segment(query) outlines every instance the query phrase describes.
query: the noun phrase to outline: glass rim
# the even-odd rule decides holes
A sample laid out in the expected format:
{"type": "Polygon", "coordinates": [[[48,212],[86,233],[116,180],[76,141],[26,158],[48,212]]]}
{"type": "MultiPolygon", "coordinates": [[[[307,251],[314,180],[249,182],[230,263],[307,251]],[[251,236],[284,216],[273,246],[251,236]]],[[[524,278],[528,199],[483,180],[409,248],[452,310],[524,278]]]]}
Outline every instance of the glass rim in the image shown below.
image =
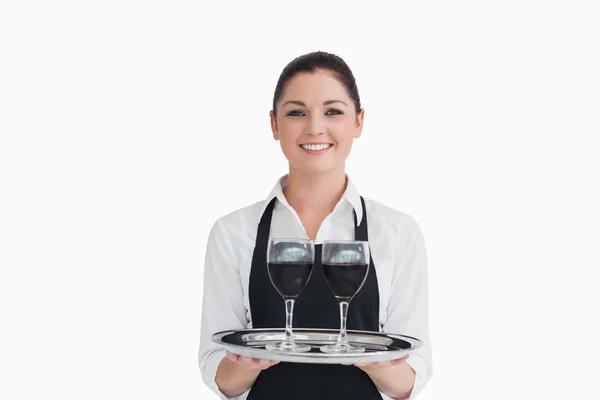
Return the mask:
{"type": "Polygon", "coordinates": [[[356,240],[325,240],[321,243],[325,244],[326,243],[336,244],[334,243],[346,244],[355,243],[366,244],[370,243],[368,241],[356,240]]]}
{"type": "Polygon", "coordinates": [[[268,242],[272,243],[276,241],[279,242],[290,242],[309,243],[313,243],[313,245],[315,241],[311,239],[297,238],[284,238],[286,237],[281,238],[277,237],[278,238],[270,238],[268,242]]]}

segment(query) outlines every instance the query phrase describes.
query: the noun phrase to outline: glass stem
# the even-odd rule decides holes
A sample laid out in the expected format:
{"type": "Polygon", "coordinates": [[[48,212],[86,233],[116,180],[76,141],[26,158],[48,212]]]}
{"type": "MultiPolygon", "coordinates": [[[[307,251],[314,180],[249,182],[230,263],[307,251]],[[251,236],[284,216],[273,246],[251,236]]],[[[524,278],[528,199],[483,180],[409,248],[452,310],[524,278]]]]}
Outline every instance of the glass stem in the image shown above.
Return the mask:
{"type": "Polygon", "coordinates": [[[346,330],[347,315],[348,307],[349,302],[344,301],[339,302],[340,308],[340,312],[341,326],[337,344],[339,346],[348,346],[349,344],[347,337],[346,330]]]}
{"type": "Polygon", "coordinates": [[[286,315],[286,324],[285,337],[284,342],[289,343],[293,343],[292,330],[293,311],[294,305],[294,300],[292,299],[286,299],[285,301],[286,315]]]}

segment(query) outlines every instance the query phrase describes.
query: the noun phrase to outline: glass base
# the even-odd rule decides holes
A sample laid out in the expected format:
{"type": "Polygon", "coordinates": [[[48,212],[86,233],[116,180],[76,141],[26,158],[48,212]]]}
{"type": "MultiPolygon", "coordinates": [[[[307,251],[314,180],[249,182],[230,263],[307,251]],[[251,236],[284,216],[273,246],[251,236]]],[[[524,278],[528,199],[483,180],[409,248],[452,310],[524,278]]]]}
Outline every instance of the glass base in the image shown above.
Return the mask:
{"type": "Polygon", "coordinates": [[[266,349],[270,351],[276,352],[297,353],[302,352],[306,352],[310,351],[312,347],[309,345],[296,343],[282,342],[278,344],[270,344],[265,346],[266,349]]]}
{"type": "Polygon", "coordinates": [[[325,353],[361,353],[365,351],[365,348],[361,347],[354,346],[347,344],[348,345],[342,344],[335,344],[331,345],[320,346],[320,350],[325,353]]]}

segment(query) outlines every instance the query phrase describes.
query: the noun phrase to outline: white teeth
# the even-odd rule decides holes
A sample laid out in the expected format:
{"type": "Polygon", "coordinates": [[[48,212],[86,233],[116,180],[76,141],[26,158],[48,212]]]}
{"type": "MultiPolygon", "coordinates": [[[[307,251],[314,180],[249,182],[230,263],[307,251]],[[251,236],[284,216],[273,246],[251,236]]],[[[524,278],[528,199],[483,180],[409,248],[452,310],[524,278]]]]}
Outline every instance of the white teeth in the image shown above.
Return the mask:
{"type": "Polygon", "coordinates": [[[332,146],[331,144],[305,144],[301,145],[301,147],[307,150],[316,151],[324,150],[332,146]]]}

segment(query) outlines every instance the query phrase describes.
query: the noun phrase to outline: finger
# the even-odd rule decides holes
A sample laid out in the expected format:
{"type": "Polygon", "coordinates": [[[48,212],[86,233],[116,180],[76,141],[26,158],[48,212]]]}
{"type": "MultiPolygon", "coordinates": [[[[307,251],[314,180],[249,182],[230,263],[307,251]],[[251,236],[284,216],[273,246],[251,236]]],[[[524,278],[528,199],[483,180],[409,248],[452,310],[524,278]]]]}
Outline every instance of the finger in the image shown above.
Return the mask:
{"type": "Polygon", "coordinates": [[[368,363],[354,364],[359,368],[371,370],[374,369],[382,368],[391,366],[391,364],[388,360],[383,362],[376,362],[368,363]]]}
{"type": "Polygon", "coordinates": [[[237,355],[228,351],[226,353],[226,357],[233,362],[238,362],[239,356],[240,355],[237,355]]]}
{"type": "Polygon", "coordinates": [[[391,361],[391,365],[395,366],[404,363],[408,359],[409,355],[407,355],[399,359],[391,361]]]}
{"type": "Polygon", "coordinates": [[[354,365],[359,366],[363,368],[377,368],[385,365],[385,362],[372,362],[368,363],[359,363],[354,365]]]}
{"type": "Polygon", "coordinates": [[[245,366],[252,366],[257,364],[257,363],[256,359],[249,357],[244,356],[240,356],[238,360],[238,363],[245,366]]]}
{"type": "Polygon", "coordinates": [[[270,366],[271,362],[270,360],[264,359],[259,359],[258,361],[257,359],[257,364],[262,370],[266,369],[270,366]]]}

